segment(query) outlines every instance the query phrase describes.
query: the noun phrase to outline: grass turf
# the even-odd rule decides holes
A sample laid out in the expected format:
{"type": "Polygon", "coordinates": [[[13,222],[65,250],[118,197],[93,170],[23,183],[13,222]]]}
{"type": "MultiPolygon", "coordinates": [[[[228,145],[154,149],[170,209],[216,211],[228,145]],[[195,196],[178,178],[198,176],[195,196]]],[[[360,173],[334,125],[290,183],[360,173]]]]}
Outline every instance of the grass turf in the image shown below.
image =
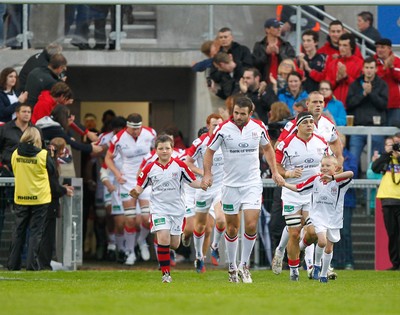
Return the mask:
{"type": "Polygon", "coordinates": [[[0,272],[0,314],[12,315],[17,314],[43,315],[52,314],[59,315],[122,314],[172,314],[176,315],[213,314],[325,314],[399,314],[398,298],[400,293],[400,272],[387,271],[383,272],[369,271],[339,271],[338,279],[325,284],[306,279],[306,272],[301,272],[300,282],[289,282],[287,270],[279,276],[274,275],[270,270],[252,271],[254,284],[235,284],[227,282],[227,272],[222,270],[211,270],[202,275],[190,270],[176,270],[172,272],[173,282],[169,284],[161,283],[161,275],[159,271],[136,270],[124,271],[34,272],[0,272]]]}

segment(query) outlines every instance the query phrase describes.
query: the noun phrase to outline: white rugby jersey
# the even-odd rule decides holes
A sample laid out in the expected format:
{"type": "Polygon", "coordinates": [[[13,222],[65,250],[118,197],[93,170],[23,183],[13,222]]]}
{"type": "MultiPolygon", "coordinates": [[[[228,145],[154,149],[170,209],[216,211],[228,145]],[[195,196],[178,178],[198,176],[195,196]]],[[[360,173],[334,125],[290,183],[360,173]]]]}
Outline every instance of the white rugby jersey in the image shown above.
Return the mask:
{"type": "Polygon", "coordinates": [[[151,150],[154,146],[155,139],[156,137],[156,133],[154,129],[146,127],[142,127],[140,134],[136,140],[126,131],[126,128],[117,133],[112,139],[110,144],[109,151],[113,154],[114,158],[117,154],[120,154],[122,159],[122,166],[120,170],[123,174],[127,174],[136,176],[140,166],[143,159],[151,150]]]}
{"type": "MultiPolygon", "coordinates": [[[[114,135],[113,131],[105,133],[100,134],[96,144],[102,146],[106,145],[109,147],[111,143],[111,141],[114,135]]],[[[114,184],[115,184],[115,177],[114,173],[110,170],[108,169],[107,165],[103,161],[102,168],[106,169],[108,173],[109,181],[114,184]]],[[[118,154],[117,155],[113,157],[113,160],[115,165],[119,170],[122,166],[122,163],[121,156],[122,155],[118,154]]]]}
{"type": "Polygon", "coordinates": [[[208,146],[212,151],[217,151],[220,147],[224,158],[224,172],[223,185],[233,187],[242,187],[248,185],[259,184],[261,181],[260,173],[259,150],[260,143],[263,147],[270,142],[267,129],[263,122],[258,120],[250,119],[247,124],[240,128],[231,120],[226,121],[219,125],[215,130],[209,141],[208,146]]]}
{"type": "MultiPolygon", "coordinates": [[[[287,178],[286,181],[293,184],[301,183],[312,176],[316,174],[320,171],[320,163],[328,148],[326,141],[320,136],[313,134],[311,138],[306,142],[298,137],[297,134],[293,134],[278,144],[276,151],[276,162],[282,164],[284,169],[290,171],[296,168],[303,168],[303,172],[301,178],[287,178]]],[[[296,198],[296,194],[283,186],[282,193],[282,199],[287,201],[296,198]]]]}
{"type": "MultiPolygon", "coordinates": [[[[335,141],[338,137],[337,130],[335,124],[327,117],[322,115],[318,122],[314,122],[315,126],[314,133],[324,138],[326,142],[330,143],[335,141]]],[[[296,118],[286,124],[283,130],[278,139],[279,143],[292,134],[297,132],[296,118]]]]}
{"type": "Polygon", "coordinates": [[[109,143],[114,135],[115,134],[111,131],[112,132],[107,132],[101,133],[98,137],[98,139],[95,144],[100,146],[107,145],[108,147],[109,143]]]}
{"type": "MultiPolygon", "coordinates": [[[[187,154],[195,160],[200,167],[203,167],[204,154],[205,154],[210,137],[208,133],[205,133],[198,138],[193,141],[191,147],[187,150],[187,154]]],[[[213,157],[213,163],[211,171],[213,175],[213,185],[218,185],[222,184],[224,172],[223,165],[224,167],[224,158],[220,147],[215,153],[213,157]]]]}
{"type": "Polygon", "coordinates": [[[322,174],[318,174],[313,176],[306,181],[296,186],[300,194],[307,194],[311,193],[311,206],[309,214],[313,225],[318,226],[323,226],[332,229],[338,229],[343,227],[343,210],[345,194],[349,188],[352,181],[352,178],[332,181],[324,185],[320,180],[322,174]]]}
{"type": "Polygon", "coordinates": [[[183,188],[183,183],[185,182],[189,184],[196,179],[194,175],[190,170],[185,163],[175,158],[171,158],[169,163],[163,167],[157,160],[147,165],[142,171],[136,183],[144,189],[149,185],[151,185],[150,212],[153,214],[164,214],[182,216],[185,214],[185,206],[183,188]]]}

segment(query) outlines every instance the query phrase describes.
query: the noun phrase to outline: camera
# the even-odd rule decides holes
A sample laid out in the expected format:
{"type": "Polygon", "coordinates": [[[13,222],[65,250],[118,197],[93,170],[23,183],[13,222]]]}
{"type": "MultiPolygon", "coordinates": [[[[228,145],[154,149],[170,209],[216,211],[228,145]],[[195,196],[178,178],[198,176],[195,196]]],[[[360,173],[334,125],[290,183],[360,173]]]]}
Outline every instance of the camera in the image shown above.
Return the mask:
{"type": "Polygon", "coordinates": [[[392,147],[393,151],[395,151],[400,152],[400,143],[394,143],[392,147]]]}

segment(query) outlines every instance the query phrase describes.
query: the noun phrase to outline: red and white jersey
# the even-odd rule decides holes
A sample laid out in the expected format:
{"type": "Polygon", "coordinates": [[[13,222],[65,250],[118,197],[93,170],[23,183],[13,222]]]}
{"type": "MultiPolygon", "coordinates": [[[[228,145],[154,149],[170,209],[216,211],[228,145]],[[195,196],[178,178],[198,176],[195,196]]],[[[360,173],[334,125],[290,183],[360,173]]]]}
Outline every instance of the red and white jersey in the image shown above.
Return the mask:
{"type": "Polygon", "coordinates": [[[343,227],[343,210],[345,194],[349,188],[352,181],[352,179],[335,180],[325,184],[320,181],[322,174],[318,174],[313,176],[306,181],[297,185],[296,186],[300,194],[312,194],[311,201],[311,206],[309,214],[312,222],[314,226],[323,226],[330,229],[338,229],[343,227]]]}
{"type": "Polygon", "coordinates": [[[215,130],[209,141],[208,146],[211,150],[216,151],[221,148],[224,159],[224,172],[223,185],[233,187],[241,187],[260,183],[261,179],[260,175],[259,148],[260,144],[263,146],[267,145],[270,141],[266,127],[262,121],[251,119],[240,129],[232,120],[228,120],[218,126],[215,130]]]}
{"type": "MultiPolygon", "coordinates": [[[[149,164],[157,160],[158,158],[158,156],[155,149],[154,149],[144,157],[140,166],[141,170],[142,169],[149,164]]],[[[178,148],[173,148],[173,151],[171,157],[175,158],[179,158],[185,151],[185,150],[178,148]]]]}
{"type": "Polygon", "coordinates": [[[194,175],[190,170],[185,163],[175,158],[171,158],[169,163],[163,167],[157,160],[151,163],[144,168],[138,178],[137,183],[140,186],[144,189],[149,185],[151,186],[150,210],[152,214],[164,214],[182,216],[185,212],[185,206],[183,188],[183,183],[185,182],[189,184],[196,179],[194,175]]]}
{"type": "MultiPolygon", "coordinates": [[[[109,132],[105,133],[101,133],[99,136],[97,142],[96,140],[96,145],[103,146],[107,145],[106,146],[110,147],[110,144],[114,134],[113,132],[109,132]]],[[[115,166],[119,169],[122,167],[122,161],[121,156],[122,155],[118,154],[113,158],[115,166]]],[[[115,182],[115,176],[113,172],[107,168],[106,164],[104,163],[103,162],[102,167],[102,168],[107,169],[110,182],[114,184],[115,182]]]]}
{"type": "MultiPolygon", "coordinates": [[[[320,163],[328,148],[326,141],[320,136],[313,134],[311,138],[307,142],[299,138],[296,133],[281,141],[276,148],[276,162],[282,164],[284,169],[290,171],[296,168],[303,168],[302,176],[299,178],[287,178],[286,182],[294,184],[300,183],[320,172],[320,163]]],[[[285,201],[295,201],[298,197],[295,192],[294,192],[284,187],[282,189],[282,199],[285,201]]]]}
{"type": "MultiPolygon", "coordinates": [[[[208,142],[209,144],[210,137],[208,133],[205,133],[198,138],[193,141],[192,144],[187,151],[187,155],[193,158],[202,169],[203,166],[204,154],[205,154],[207,147],[208,142]]],[[[222,184],[224,172],[223,165],[224,167],[224,158],[220,147],[215,153],[213,157],[213,163],[211,171],[213,175],[213,185],[218,185],[222,184]]]]}
{"type": "Polygon", "coordinates": [[[98,139],[95,144],[100,146],[104,146],[105,145],[109,146],[109,144],[111,140],[114,135],[114,134],[112,131],[110,132],[101,133],[98,137],[98,139]]]}
{"type": "Polygon", "coordinates": [[[142,127],[141,131],[136,140],[127,132],[126,128],[122,130],[115,135],[113,137],[110,144],[109,151],[113,154],[113,158],[119,154],[121,155],[122,161],[122,166],[120,170],[123,174],[136,176],[140,166],[143,159],[151,150],[154,146],[155,139],[156,137],[156,133],[154,129],[146,127],[142,127]]]}
{"type": "MultiPolygon", "coordinates": [[[[326,142],[330,143],[335,141],[338,137],[337,130],[335,124],[328,118],[322,115],[319,120],[319,121],[315,123],[314,133],[324,138],[326,142]]],[[[292,134],[297,132],[296,118],[286,124],[277,141],[280,142],[292,134]]]]}

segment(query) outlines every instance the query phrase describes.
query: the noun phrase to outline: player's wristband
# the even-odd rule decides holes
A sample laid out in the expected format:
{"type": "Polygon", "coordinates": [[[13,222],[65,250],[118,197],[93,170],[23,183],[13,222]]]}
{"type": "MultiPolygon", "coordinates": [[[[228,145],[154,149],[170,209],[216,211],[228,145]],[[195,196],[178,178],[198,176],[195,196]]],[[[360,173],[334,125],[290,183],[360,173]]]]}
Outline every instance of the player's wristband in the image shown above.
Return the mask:
{"type": "Polygon", "coordinates": [[[332,181],[336,180],[335,179],[334,175],[330,176],[332,177],[332,181]]]}

